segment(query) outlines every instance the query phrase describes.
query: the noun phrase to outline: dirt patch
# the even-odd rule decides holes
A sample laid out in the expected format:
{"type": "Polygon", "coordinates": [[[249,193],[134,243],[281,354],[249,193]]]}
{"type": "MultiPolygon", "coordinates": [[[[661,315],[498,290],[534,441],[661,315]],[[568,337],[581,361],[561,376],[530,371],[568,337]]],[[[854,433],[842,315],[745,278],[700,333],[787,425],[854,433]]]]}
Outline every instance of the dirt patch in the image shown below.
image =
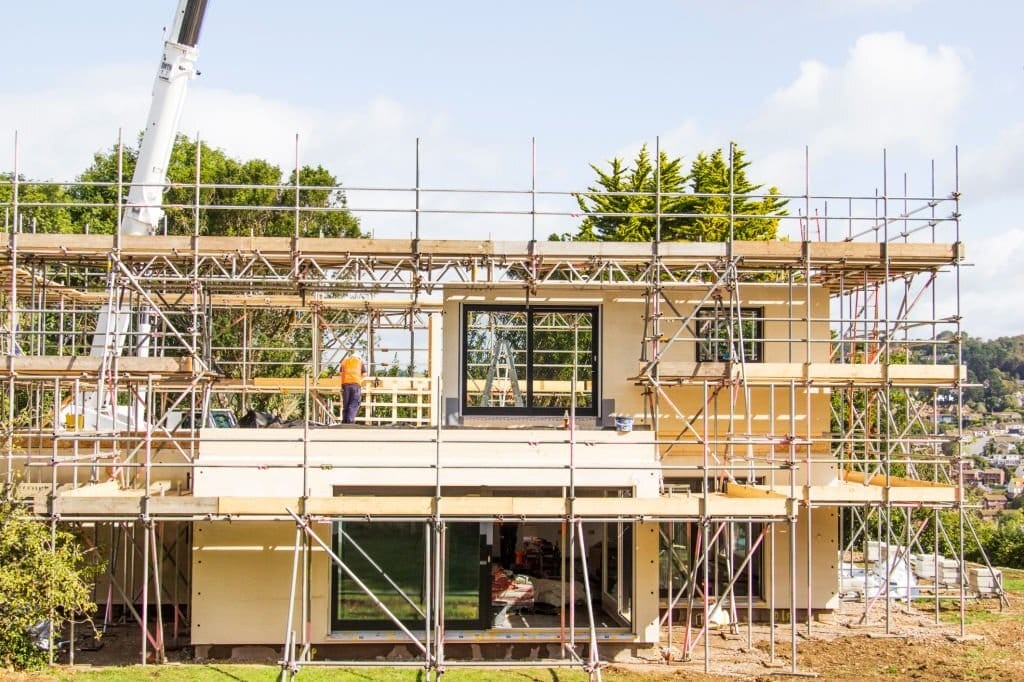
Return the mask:
{"type": "MultiPolygon", "coordinates": [[[[1009,606],[1000,608],[998,599],[967,603],[966,638],[960,638],[959,611],[955,601],[946,602],[936,621],[933,601],[911,605],[890,603],[887,620],[885,603],[875,603],[865,618],[865,604],[847,602],[826,622],[800,623],[796,627],[798,672],[812,673],[824,680],[889,680],[904,679],[928,681],[961,680],[1024,680],[1024,590],[1008,590],[1009,606]]],[[[696,638],[699,631],[674,626],[672,633],[672,662],[650,662],[660,654],[655,650],[646,659],[607,665],[607,679],[614,681],[641,679],[656,680],[774,680],[792,670],[792,629],[786,624],[776,625],[774,648],[767,625],[741,626],[712,632],[708,638],[696,638]],[[704,673],[705,645],[710,666],[708,675],[704,673]]],[[[126,624],[110,628],[99,651],[75,651],[76,663],[94,666],[128,665],[140,662],[139,626],[126,624]]],[[[174,645],[170,627],[167,634],[169,662],[189,663],[192,659],[191,647],[174,645]]],[[[1005,571],[1004,575],[1015,587],[1024,585],[1024,571],[1005,571]]],[[[661,641],[667,645],[669,632],[664,628],[661,641]]],[[[46,679],[41,676],[25,676],[25,680],[46,679]]]]}
{"type": "MultiPolygon", "coordinates": [[[[934,602],[919,602],[913,605],[890,603],[888,617],[884,601],[873,604],[866,618],[864,603],[845,602],[828,622],[812,622],[809,632],[806,622],[798,623],[796,635],[798,673],[811,673],[824,680],[883,680],[906,679],[940,682],[946,680],[1024,680],[1024,591],[1008,591],[1009,606],[1001,606],[997,599],[967,602],[965,637],[960,638],[959,607],[953,600],[943,605],[936,623],[934,602]]],[[[792,671],[792,630],[789,625],[777,625],[773,650],[768,627],[742,625],[731,630],[713,631],[706,642],[711,672],[718,676],[705,679],[771,680],[792,671]]],[[[686,674],[704,673],[705,641],[701,637],[689,651],[690,660],[642,667],[655,676],[666,668],[686,674]]],[[[672,652],[676,658],[685,658],[688,639],[684,628],[674,628],[672,652]]],[[[1024,577],[1023,571],[1005,571],[1007,579],[1024,577]]],[[[663,630],[662,641],[667,642],[667,631],[663,630]]]]}

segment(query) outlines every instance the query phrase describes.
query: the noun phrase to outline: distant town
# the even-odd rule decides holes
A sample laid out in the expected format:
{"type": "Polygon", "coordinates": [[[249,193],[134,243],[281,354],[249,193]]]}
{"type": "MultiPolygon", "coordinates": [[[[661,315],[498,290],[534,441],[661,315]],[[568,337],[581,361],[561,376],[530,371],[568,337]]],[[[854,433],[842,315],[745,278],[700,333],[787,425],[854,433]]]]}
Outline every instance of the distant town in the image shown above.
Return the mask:
{"type": "MultiPolygon", "coordinates": [[[[987,341],[965,335],[963,346],[963,363],[968,366],[969,384],[965,388],[959,418],[964,431],[960,454],[963,458],[965,486],[979,504],[982,518],[995,521],[1005,510],[1021,509],[1024,505],[1024,375],[1024,336],[1003,337],[987,341]]],[[[951,401],[935,406],[939,428],[956,428],[958,407],[951,401]]]]}
{"type": "Polygon", "coordinates": [[[1024,464],[1021,459],[1024,452],[1024,420],[1019,412],[1004,411],[987,415],[976,415],[970,426],[965,426],[961,453],[964,458],[964,468],[965,486],[972,486],[981,499],[981,517],[992,519],[1003,509],[1018,509],[1024,506],[1024,464]]]}

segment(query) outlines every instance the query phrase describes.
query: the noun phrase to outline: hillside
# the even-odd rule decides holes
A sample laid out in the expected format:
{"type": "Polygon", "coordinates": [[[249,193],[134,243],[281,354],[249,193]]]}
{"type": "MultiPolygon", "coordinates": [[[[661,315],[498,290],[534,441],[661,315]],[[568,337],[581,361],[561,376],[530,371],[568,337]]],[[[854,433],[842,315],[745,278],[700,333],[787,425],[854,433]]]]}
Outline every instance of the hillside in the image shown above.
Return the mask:
{"type": "MultiPolygon", "coordinates": [[[[972,336],[966,331],[963,335],[962,361],[968,368],[969,383],[979,385],[965,390],[965,402],[975,409],[982,407],[988,412],[993,412],[1021,408],[1021,403],[1017,395],[1019,381],[1024,380],[1024,334],[987,340],[972,336]]],[[[952,343],[935,345],[935,356],[939,363],[956,363],[956,348],[952,343]]],[[[920,347],[913,351],[914,362],[928,363],[933,361],[932,348],[920,347]]],[[[938,335],[939,340],[951,339],[952,333],[944,332],[938,335]]]]}

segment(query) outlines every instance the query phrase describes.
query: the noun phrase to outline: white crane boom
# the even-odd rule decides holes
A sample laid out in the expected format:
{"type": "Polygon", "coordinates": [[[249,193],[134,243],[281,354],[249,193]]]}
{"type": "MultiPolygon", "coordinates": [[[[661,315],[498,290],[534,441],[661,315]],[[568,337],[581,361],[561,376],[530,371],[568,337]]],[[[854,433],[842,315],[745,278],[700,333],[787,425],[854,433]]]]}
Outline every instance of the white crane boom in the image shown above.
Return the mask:
{"type": "MultiPolygon", "coordinates": [[[[164,214],[161,206],[167,171],[178,129],[188,83],[197,74],[198,38],[208,0],[179,0],[170,31],[164,43],[160,63],[154,84],[149,112],[123,214],[120,218],[119,231],[121,235],[150,235],[156,232],[164,214]]],[[[62,411],[75,416],[69,421],[77,423],[80,416],[87,427],[102,430],[140,429],[145,422],[144,401],[138,400],[131,406],[118,406],[113,398],[99,390],[83,392],[73,405],[68,406],[62,411]]],[[[115,302],[100,308],[90,350],[91,357],[102,357],[105,367],[112,356],[122,355],[130,327],[132,311],[115,302]]],[[[149,355],[153,312],[144,308],[135,312],[135,342],[130,352],[140,357],[149,355]]]]}
{"type": "MultiPolygon", "coordinates": [[[[179,0],[171,30],[164,45],[153,89],[151,103],[119,231],[123,235],[147,235],[155,233],[164,214],[161,206],[167,170],[177,132],[188,83],[197,73],[195,65],[198,54],[197,43],[207,0],[179,0]]],[[[100,311],[89,355],[96,357],[110,353],[121,356],[131,317],[128,311],[105,306],[100,311]]],[[[148,315],[140,316],[136,354],[148,355],[148,315]]]]}
{"type": "Polygon", "coordinates": [[[207,0],[180,0],[169,37],[165,42],[158,72],[155,80],[150,108],[120,228],[121,235],[139,235],[154,234],[164,213],[161,207],[162,197],[167,170],[178,128],[188,83],[196,74],[197,44],[207,0]]]}

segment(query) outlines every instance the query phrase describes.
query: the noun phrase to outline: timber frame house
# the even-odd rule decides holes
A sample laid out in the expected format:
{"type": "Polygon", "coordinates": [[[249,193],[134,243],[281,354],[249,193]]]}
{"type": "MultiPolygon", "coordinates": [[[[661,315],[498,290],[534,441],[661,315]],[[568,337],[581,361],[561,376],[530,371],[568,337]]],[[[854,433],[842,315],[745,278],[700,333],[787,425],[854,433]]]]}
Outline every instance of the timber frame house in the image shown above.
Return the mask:
{"type": "MultiPolygon", "coordinates": [[[[602,660],[645,647],[712,670],[707,629],[724,623],[738,632],[758,620],[790,635],[795,673],[797,631],[838,608],[846,567],[885,546],[901,558],[931,552],[940,575],[938,537],[957,546],[954,582],[935,585],[923,598],[969,600],[963,547],[971,542],[960,461],[943,453],[961,431],[942,431],[925,409],[962,404],[959,287],[963,258],[958,189],[941,196],[849,198],[847,212],[827,219],[824,236],[808,217],[821,201],[807,194],[794,241],[695,243],[435,240],[420,237],[422,187],[414,187],[415,235],[408,239],[329,239],[299,235],[288,237],[224,237],[201,234],[201,214],[224,207],[183,205],[195,215],[192,233],[146,236],[47,233],[20,197],[16,172],[0,250],[6,425],[3,467],[41,520],[77,529],[108,563],[96,591],[107,618],[119,609],[142,629],[142,662],[171,635],[208,655],[245,643],[278,646],[285,676],[307,665],[341,665],[388,654],[388,665],[416,666],[435,676],[456,665],[576,665],[599,677],[602,660]],[[96,310],[107,303],[148,321],[127,331],[129,348],[148,336],[150,356],[88,352],[96,310]],[[293,401],[299,420],[286,428],[206,428],[215,409],[242,413],[272,396],[293,401]],[[354,350],[371,365],[358,426],[339,428],[340,386],[332,368],[354,350]],[[255,317],[285,315],[308,346],[279,348],[272,362],[252,334],[255,317]],[[127,424],[111,429],[83,405],[87,395],[125,409],[127,424]],[[241,330],[237,348],[216,347],[214,329],[225,322],[241,330]],[[956,529],[942,525],[950,510],[960,514],[956,529]],[[928,527],[936,547],[920,546],[928,527]]],[[[888,630],[894,600],[870,593],[865,582],[863,619],[888,630]]],[[[531,237],[539,214],[532,190],[531,237]]]]}

